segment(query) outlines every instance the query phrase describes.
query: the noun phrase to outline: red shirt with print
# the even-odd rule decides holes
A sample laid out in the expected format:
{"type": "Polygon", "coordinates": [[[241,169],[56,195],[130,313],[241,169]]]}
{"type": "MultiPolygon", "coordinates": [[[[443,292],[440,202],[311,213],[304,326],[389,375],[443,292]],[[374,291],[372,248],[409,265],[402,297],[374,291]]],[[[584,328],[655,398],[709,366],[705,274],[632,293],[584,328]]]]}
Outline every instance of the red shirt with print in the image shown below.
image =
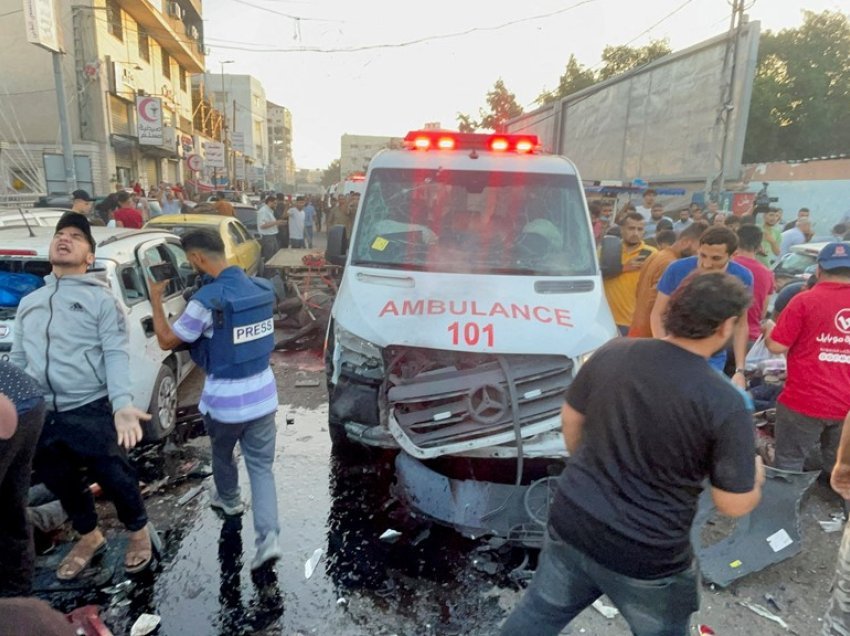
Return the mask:
{"type": "Polygon", "coordinates": [[[850,284],[824,281],[818,283],[811,290],[802,292],[793,298],[780,315],[771,336],[775,342],[789,347],[786,357],[788,370],[786,383],[778,401],[791,410],[813,418],[835,420],[842,420],[850,410],[850,284]]]}
{"type": "Polygon", "coordinates": [[[733,258],[734,261],[748,269],[753,274],[753,301],[747,313],[747,319],[749,331],[749,339],[754,342],[761,334],[760,324],[764,314],[764,310],[768,297],[773,293],[775,286],[774,275],[772,271],[757,260],[748,256],[738,255],[733,258]]]}
{"type": "Polygon", "coordinates": [[[114,217],[116,221],[121,223],[124,228],[141,229],[143,225],[143,218],[141,212],[133,208],[119,208],[114,213],[114,217]]]}

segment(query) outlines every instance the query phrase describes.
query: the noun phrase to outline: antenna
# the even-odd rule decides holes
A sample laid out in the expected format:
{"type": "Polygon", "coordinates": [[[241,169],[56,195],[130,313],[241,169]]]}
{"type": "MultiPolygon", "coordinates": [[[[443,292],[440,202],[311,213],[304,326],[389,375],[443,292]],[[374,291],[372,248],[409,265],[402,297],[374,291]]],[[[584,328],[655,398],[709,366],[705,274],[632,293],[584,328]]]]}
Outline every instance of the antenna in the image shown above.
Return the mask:
{"type": "Polygon", "coordinates": [[[29,223],[25,213],[22,207],[18,207],[19,211],[26,226],[28,230],[29,234],[30,237],[34,237],[36,236],[33,231],[29,223]]]}

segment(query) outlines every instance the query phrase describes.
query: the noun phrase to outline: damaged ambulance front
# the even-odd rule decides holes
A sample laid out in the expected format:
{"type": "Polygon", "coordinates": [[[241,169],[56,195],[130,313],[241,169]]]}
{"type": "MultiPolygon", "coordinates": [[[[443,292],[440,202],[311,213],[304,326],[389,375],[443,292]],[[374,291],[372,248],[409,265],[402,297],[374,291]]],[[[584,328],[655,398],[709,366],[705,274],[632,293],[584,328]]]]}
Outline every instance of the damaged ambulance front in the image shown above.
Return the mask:
{"type": "Polygon", "coordinates": [[[343,278],[333,310],[326,351],[329,391],[331,436],[338,451],[355,452],[359,445],[401,449],[396,460],[398,496],[416,512],[472,535],[494,534],[534,546],[542,536],[552,481],[566,458],[559,417],[565,391],[583,361],[616,333],[605,298],[585,201],[575,166],[565,158],[520,149],[526,137],[410,133],[406,150],[386,150],[372,159],[348,254],[333,253],[333,245],[342,245],[341,228],[331,229],[328,258],[347,259],[343,278]]]}

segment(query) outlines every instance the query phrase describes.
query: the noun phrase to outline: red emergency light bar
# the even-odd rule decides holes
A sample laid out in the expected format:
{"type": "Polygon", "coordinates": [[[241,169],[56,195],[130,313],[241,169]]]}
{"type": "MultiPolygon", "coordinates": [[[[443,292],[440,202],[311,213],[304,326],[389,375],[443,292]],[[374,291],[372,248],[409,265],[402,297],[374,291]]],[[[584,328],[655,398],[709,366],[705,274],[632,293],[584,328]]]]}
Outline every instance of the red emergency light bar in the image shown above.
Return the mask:
{"type": "Polygon", "coordinates": [[[34,256],[38,254],[35,250],[23,249],[0,249],[0,255],[7,256],[34,256]]]}
{"type": "Polygon", "coordinates": [[[540,148],[539,140],[536,135],[488,134],[464,133],[448,131],[422,130],[409,132],[404,139],[405,147],[412,150],[482,150],[496,152],[513,152],[523,154],[534,152],[540,148]]]}

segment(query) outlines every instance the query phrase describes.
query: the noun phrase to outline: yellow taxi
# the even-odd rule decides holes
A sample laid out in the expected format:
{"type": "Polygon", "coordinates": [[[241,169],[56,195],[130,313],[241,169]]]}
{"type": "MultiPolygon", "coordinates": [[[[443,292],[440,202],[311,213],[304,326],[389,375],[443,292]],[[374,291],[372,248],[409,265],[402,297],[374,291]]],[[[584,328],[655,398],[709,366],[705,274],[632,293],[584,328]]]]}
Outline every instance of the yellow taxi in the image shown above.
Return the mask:
{"type": "Polygon", "coordinates": [[[239,220],[233,217],[210,214],[170,214],[155,217],[149,220],[144,227],[147,228],[164,229],[180,236],[192,230],[204,228],[218,230],[224,244],[226,257],[229,263],[240,267],[250,275],[262,275],[263,267],[260,243],[256,240],[239,220]]]}

